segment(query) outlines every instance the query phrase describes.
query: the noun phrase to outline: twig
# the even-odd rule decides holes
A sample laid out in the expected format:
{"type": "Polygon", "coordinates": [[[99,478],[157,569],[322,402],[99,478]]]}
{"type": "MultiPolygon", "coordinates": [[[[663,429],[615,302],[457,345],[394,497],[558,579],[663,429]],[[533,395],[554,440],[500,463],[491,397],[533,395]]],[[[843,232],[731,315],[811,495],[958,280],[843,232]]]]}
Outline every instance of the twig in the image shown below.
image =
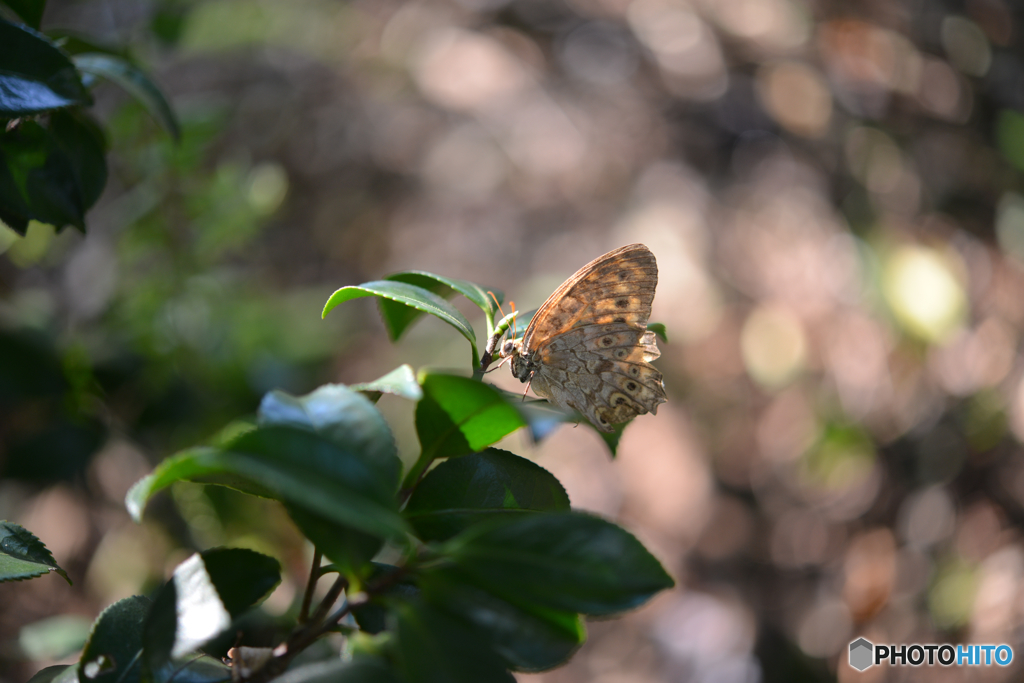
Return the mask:
{"type": "Polygon", "coordinates": [[[322,553],[319,548],[314,547],[314,554],[309,577],[298,617],[298,624],[304,624],[309,615],[309,612],[315,587],[321,575],[320,568],[322,560],[322,553]]]}

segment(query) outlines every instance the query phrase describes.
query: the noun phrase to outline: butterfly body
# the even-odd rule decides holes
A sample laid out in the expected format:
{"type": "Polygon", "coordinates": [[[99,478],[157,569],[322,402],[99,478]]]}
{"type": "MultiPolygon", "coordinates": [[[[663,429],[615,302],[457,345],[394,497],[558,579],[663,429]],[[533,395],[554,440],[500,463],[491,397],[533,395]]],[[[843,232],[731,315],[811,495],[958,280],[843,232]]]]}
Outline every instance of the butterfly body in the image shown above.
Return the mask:
{"type": "Polygon", "coordinates": [[[522,339],[506,342],[501,351],[502,356],[511,358],[512,374],[523,382],[530,382],[534,392],[564,409],[579,411],[601,431],[613,431],[612,425],[624,422],[638,415],[656,411],[658,405],[666,401],[661,373],[649,363],[660,355],[654,334],[646,330],[657,281],[657,266],[653,255],[645,245],[634,244],[609,252],[583,267],[552,294],[535,314],[522,339]]]}

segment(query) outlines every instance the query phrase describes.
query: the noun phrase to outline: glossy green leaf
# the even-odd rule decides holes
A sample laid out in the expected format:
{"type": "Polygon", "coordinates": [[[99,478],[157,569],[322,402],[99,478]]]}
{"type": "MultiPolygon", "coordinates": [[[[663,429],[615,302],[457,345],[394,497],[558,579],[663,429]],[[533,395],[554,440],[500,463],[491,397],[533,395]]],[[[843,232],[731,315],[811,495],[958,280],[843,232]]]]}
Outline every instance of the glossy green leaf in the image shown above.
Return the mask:
{"type": "Polygon", "coordinates": [[[409,400],[418,401],[424,395],[412,368],[408,364],[404,364],[376,380],[369,382],[352,385],[348,388],[366,394],[371,401],[376,402],[382,393],[392,394],[409,400]]]}
{"type": "Polygon", "coordinates": [[[288,425],[311,430],[330,440],[338,446],[358,454],[364,461],[373,466],[379,479],[393,490],[397,489],[402,468],[393,435],[386,421],[370,400],[354,389],[341,385],[328,384],[320,387],[307,395],[295,397],[282,391],[271,391],[263,397],[258,413],[258,423],[263,426],[274,425],[288,425]]]}
{"type": "Polygon", "coordinates": [[[142,637],[143,627],[153,603],[145,596],[133,596],[119,601],[105,609],[96,620],[81,656],[78,673],[79,683],[136,683],[142,679],[142,637]]]}
{"type": "MultiPolygon", "coordinates": [[[[354,299],[372,296],[423,312],[431,314],[449,324],[457,330],[471,343],[474,363],[477,357],[476,334],[469,322],[462,314],[443,298],[433,292],[421,287],[402,282],[383,280],[365,283],[361,285],[344,287],[334,292],[325,305],[322,315],[326,316],[331,310],[341,303],[354,299]]],[[[393,314],[396,309],[382,307],[381,312],[390,337],[393,341],[398,339],[411,321],[406,319],[405,314],[397,317],[393,314]]]]}
{"type": "MultiPolygon", "coordinates": [[[[503,301],[503,293],[499,290],[491,290],[497,299],[497,303],[488,291],[475,283],[463,280],[450,278],[423,271],[405,271],[387,276],[384,280],[402,282],[423,288],[444,298],[448,298],[456,293],[462,294],[480,309],[489,321],[493,319],[498,310],[498,303],[503,301]]],[[[404,312],[402,330],[412,324],[422,313],[416,310],[404,312]]]]}
{"type": "Polygon", "coordinates": [[[673,586],[674,582],[658,562],[635,537],[620,527],[594,516],[573,512],[556,514],[542,513],[521,516],[510,520],[501,519],[475,526],[447,543],[446,552],[454,566],[484,590],[512,602],[594,615],[607,615],[637,607],[659,591],[673,586]]]}
{"type": "Polygon", "coordinates": [[[33,120],[23,120],[9,130],[0,132],[0,218],[18,233],[24,235],[29,221],[34,219],[61,228],[69,224],[85,231],[85,212],[96,202],[106,183],[107,173],[104,138],[101,130],[85,115],[74,110],[62,110],[51,113],[46,127],[33,120]]]}
{"type": "Polygon", "coordinates": [[[76,105],[86,105],[91,103],[91,97],[81,82],[78,72],[68,57],[47,37],[27,26],[14,24],[0,19],[0,44],[3,48],[0,52],[0,118],[16,118],[76,105]]]}
{"type": "Polygon", "coordinates": [[[180,127],[170,105],[160,90],[143,71],[122,57],[100,53],[77,54],[72,60],[80,71],[110,80],[118,85],[140,102],[160,125],[177,141],[180,137],[180,127]]]}
{"type": "Polygon", "coordinates": [[[399,605],[396,610],[395,655],[399,672],[408,683],[513,683],[514,679],[483,635],[461,620],[423,601],[413,600],[399,605]]]}
{"type": "Polygon", "coordinates": [[[58,566],[49,550],[45,546],[34,534],[18,524],[0,519],[0,582],[21,580],[37,577],[52,571],[59,574],[70,584],[72,583],[66,572],[58,566]]]}
{"type": "Polygon", "coordinates": [[[231,627],[232,620],[267,597],[280,581],[280,565],[275,559],[250,550],[218,548],[193,555],[175,569],[172,579],[159,590],[144,626],[141,630],[148,670],[158,679],[176,666],[175,662],[231,627]]]}
{"type": "Polygon", "coordinates": [[[127,495],[126,505],[134,518],[139,519],[147,501],[157,492],[178,480],[229,486],[250,494],[263,495],[306,510],[333,522],[384,538],[402,538],[408,529],[397,510],[392,481],[381,476],[379,464],[351,450],[339,448],[335,443],[313,432],[282,425],[274,425],[247,432],[230,443],[225,449],[207,448],[191,449],[163,462],[153,473],[136,483],[127,495]]]}
{"type": "Polygon", "coordinates": [[[426,572],[420,581],[425,599],[437,606],[462,618],[488,639],[490,645],[502,658],[508,667],[521,671],[539,671],[552,668],[566,662],[586,639],[586,632],[578,613],[548,609],[533,605],[529,606],[517,605],[497,597],[473,585],[448,567],[426,572]]]}
{"type": "Polygon", "coordinates": [[[399,680],[386,661],[377,657],[357,656],[350,661],[337,659],[332,661],[320,662],[290,669],[284,674],[274,679],[275,683],[399,683],[399,680]]]}
{"type": "Polygon", "coordinates": [[[570,509],[568,496],[558,480],[545,469],[526,459],[503,450],[489,448],[482,452],[446,461],[429,472],[417,486],[404,511],[404,515],[422,540],[446,540],[475,523],[500,515],[512,515],[532,511],[562,512],[570,509]]]}
{"type": "Polygon", "coordinates": [[[660,338],[663,342],[668,343],[667,332],[666,326],[662,323],[653,322],[647,324],[646,329],[655,333],[656,336],[660,338]]]}
{"type": "Polygon", "coordinates": [[[422,373],[419,380],[425,395],[417,406],[415,422],[423,454],[432,458],[458,456],[481,450],[526,424],[517,410],[509,404],[495,388],[470,378],[440,373],[422,373]]]}

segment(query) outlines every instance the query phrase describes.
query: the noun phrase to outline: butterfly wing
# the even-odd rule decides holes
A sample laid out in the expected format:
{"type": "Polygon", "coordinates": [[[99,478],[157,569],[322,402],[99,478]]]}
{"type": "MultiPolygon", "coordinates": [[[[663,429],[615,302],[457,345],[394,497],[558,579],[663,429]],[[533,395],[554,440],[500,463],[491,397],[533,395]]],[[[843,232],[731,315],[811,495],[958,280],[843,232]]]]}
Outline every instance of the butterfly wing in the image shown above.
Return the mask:
{"type": "Polygon", "coordinates": [[[658,405],[666,400],[661,373],[649,363],[660,355],[653,335],[645,330],[657,282],[657,266],[653,255],[645,245],[635,244],[612,251],[586,265],[559,288],[538,311],[524,335],[522,352],[536,370],[532,377],[533,391],[563,408],[578,410],[601,431],[612,431],[611,425],[627,421],[637,415],[656,411],[658,405]]]}
{"type": "Polygon", "coordinates": [[[546,341],[573,328],[591,324],[622,322],[644,329],[649,318],[658,278],[657,264],[652,252],[644,244],[631,244],[609,252],[585,265],[558,288],[538,310],[524,334],[522,346],[524,352],[537,348],[546,341]]]}

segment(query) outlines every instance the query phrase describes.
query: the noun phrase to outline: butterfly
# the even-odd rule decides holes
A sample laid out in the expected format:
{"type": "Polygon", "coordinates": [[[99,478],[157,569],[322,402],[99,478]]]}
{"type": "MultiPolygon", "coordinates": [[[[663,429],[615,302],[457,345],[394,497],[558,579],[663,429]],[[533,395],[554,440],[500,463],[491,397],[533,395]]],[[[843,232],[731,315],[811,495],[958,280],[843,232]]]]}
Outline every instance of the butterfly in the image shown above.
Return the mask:
{"type": "Polygon", "coordinates": [[[558,288],[537,311],[521,339],[505,341],[499,352],[500,357],[511,360],[512,375],[531,386],[536,394],[565,410],[574,410],[583,415],[600,431],[613,432],[613,425],[625,422],[640,414],[655,413],[659,404],[667,401],[662,374],[649,363],[660,356],[654,333],[646,330],[658,277],[657,264],[653,254],[644,244],[632,244],[609,252],[585,265],[558,288]]]}

